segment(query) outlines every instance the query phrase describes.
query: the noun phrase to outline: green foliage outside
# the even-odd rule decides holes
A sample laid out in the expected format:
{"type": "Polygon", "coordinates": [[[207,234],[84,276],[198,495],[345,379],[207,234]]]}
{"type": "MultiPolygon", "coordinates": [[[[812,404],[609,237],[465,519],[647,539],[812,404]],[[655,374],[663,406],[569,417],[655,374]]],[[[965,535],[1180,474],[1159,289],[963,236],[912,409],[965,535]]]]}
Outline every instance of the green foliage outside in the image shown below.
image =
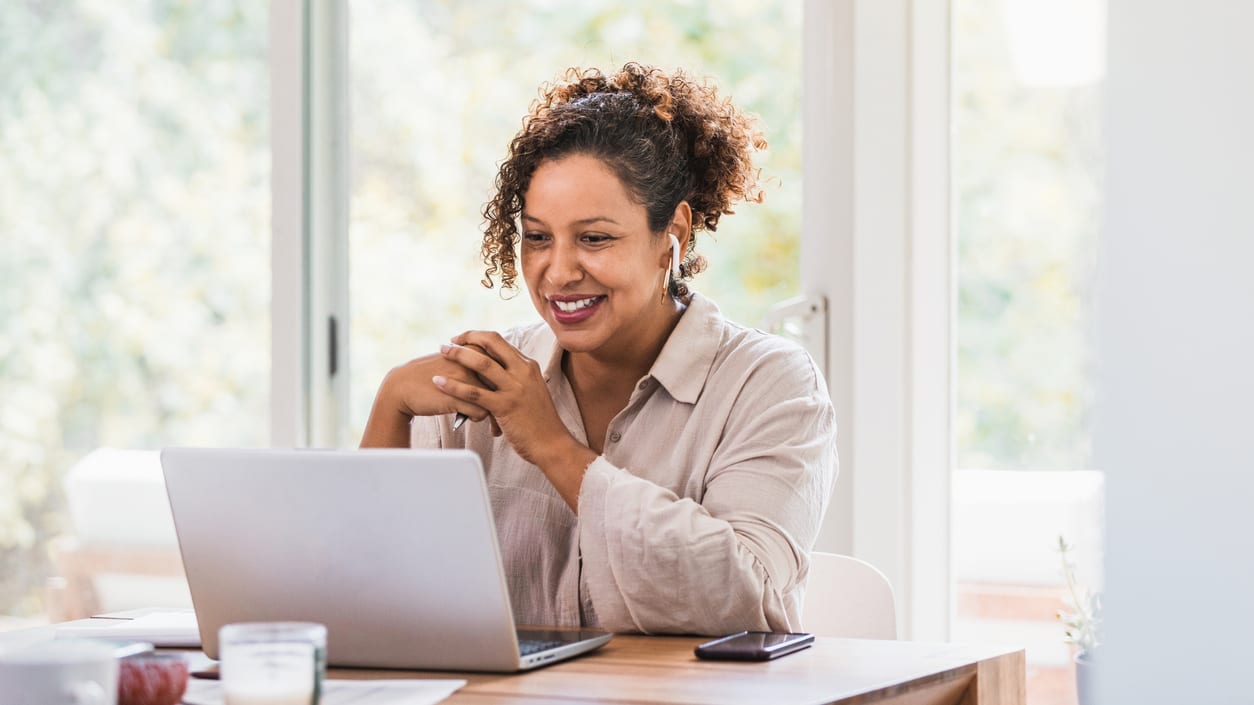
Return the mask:
{"type": "Polygon", "coordinates": [[[269,358],[269,149],[266,3],[115,3],[84,0],[57,2],[6,0],[0,7],[0,367],[0,614],[38,615],[48,569],[47,540],[65,531],[62,477],[79,458],[99,446],[154,449],[168,444],[259,445],[267,443],[269,358]]]}

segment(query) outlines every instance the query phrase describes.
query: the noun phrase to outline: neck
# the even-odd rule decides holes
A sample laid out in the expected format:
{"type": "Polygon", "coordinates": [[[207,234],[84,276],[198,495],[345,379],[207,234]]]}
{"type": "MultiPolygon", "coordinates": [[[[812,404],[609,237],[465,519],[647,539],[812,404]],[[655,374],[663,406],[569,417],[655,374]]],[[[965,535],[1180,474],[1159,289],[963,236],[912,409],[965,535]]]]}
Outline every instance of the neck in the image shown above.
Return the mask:
{"type": "Polygon", "coordinates": [[[658,316],[656,325],[638,335],[634,332],[625,337],[636,342],[632,345],[618,346],[612,350],[572,353],[566,352],[563,362],[563,369],[575,389],[586,391],[612,391],[620,386],[629,389],[651,369],[686,307],[684,303],[668,297],[661,305],[666,308],[663,315],[658,316]]]}

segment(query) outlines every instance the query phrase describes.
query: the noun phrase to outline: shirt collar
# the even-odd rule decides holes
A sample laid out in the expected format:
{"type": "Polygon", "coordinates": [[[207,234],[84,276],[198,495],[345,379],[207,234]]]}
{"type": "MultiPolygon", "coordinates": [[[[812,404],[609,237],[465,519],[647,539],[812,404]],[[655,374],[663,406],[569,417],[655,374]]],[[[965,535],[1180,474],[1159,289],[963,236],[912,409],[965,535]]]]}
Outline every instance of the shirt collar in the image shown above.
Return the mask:
{"type": "MultiPolygon", "coordinates": [[[[694,404],[700,396],[722,341],[721,329],[723,320],[717,305],[711,300],[693,292],[687,307],[648,373],[676,400],[683,403],[694,404]]],[[[546,325],[541,334],[545,336],[545,345],[550,351],[547,363],[543,368],[544,379],[550,384],[561,376],[563,351],[551,330],[546,325]]]]}
{"type": "Polygon", "coordinates": [[[669,337],[650,370],[650,375],[677,401],[689,404],[695,404],[703,389],[717,353],[722,344],[722,316],[714,301],[693,292],[687,308],[669,337]]]}

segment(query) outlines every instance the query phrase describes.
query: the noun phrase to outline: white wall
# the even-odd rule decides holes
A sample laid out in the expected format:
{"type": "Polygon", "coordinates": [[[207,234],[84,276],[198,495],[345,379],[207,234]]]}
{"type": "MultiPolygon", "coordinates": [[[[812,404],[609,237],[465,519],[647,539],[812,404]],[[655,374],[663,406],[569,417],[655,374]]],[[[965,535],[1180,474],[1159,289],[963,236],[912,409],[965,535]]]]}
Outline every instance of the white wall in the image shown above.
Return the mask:
{"type": "Polygon", "coordinates": [[[1107,470],[1107,642],[1099,652],[1104,703],[1249,703],[1254,609],[1254,45],[1254,3],[1225,0],[1111,0],[1107,116],[1108,169],[1106,234],[1101,255],[1098,305],[1100,378],[1097,439],[1098,466],[1107,470]]]}

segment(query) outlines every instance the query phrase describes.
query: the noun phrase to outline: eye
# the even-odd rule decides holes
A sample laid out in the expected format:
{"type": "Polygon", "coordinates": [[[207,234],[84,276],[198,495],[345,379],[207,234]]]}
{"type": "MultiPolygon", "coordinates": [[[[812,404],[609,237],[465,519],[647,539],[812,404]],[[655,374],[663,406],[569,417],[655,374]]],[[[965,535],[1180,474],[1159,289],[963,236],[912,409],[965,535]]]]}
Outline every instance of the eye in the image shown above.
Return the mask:
{"type": "Polygon", "coordinates": [[[616,238],[600,233],[586,233],[581,236],[581,240],[586,243],[596,245],[609,243],[616,238]]]}
{"type": "Polygon", "coordinates": [[[526,243],[534,245],[542,244],[546,242],[550,239],[550,235],[540,232],[531,231],[523,233],[523,239],[526,243]]]}

